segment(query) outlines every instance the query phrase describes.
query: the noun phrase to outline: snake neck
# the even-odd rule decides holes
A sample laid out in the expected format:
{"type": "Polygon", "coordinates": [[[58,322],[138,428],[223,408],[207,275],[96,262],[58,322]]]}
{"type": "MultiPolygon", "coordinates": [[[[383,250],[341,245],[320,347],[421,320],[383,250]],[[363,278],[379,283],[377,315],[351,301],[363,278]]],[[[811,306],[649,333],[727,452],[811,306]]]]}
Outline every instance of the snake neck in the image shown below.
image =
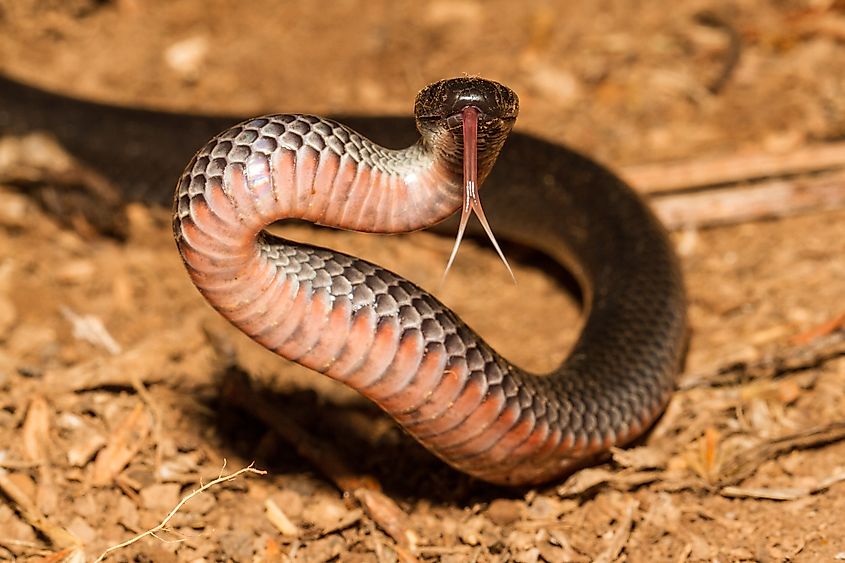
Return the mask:
{"type": "MultiPolygon", "coordinates": [[[[464,140],[460,120],[452,118],[432,120],[417,119],[417,128],[421,136],[419,143],[425,152],[430,153],[450,177],[460,180],[463,174],[464,158],[464,140]]],[[[480,120],[477,137],[477,153],[479,186],[483,184],[490,173],[514,125],[514,120],[480,120]]]]}
{"type": "Polygon", "coordinates": [[[202,234],[186,232],[183,221],[198,213],[208,217],[221,232],[239,231],[238,244],[252,245],[261,229],[274,222],[286,219],[298,219],[348,230],[379,233],[393,233],[414,231],[445,219],[460,207],[462,199],[462,178],[444,154],[429,150],[424,140],[402,150],[385,149],[334,121],[306,115],[274,115],[244,122],[219,135],[196,154],[181,178],[175,196],[176,220],[173,225],[178,237],[202,234]]]}

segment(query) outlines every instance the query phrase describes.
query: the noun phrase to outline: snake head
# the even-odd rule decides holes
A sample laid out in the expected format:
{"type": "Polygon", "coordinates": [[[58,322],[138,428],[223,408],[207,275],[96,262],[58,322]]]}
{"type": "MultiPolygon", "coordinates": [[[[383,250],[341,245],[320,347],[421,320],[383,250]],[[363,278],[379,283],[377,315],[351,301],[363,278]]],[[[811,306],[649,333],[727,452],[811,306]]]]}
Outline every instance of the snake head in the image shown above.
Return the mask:
{"type": "Polygon", "coordinates": [[[446,162],[450,164],[453,172],[458,176],[462,173],[464,152],[463,117],[465,108],[472,107],[478,109],[477,144],[479,186],[489,173],[508,135],[513,127],[519,111],[519,101],[517,95],[509,88],[497,82],[476,77],[459,77],[439,81],[426,86],[417,94],[414,111],[417,127],[421,135],[424,146],[433,150],[446,162]]]}
{"type": "Polygon", "coordinates": [[[497,120],[514,121],[518,115],[519,103],[517,95],[509,88],[497,82],[475,77],[459,77],[439,81],[425,87],[418,94],[415,101],[415,116],[419,119],[447,119],[459,115],[465,107],[474,106],[480,111],[484,119],[493,121],[497,120]]]}
{"type": "Polygon", "coordinates": [[[512,90],[496,82],[474,77],[462,77],[439,81],[426,87],[418,94],[415,104],[415,117],[424,145],[437,153],[455,178],[463,176],[463,202],[457,236],[444,273],[444,279],[454,261],[470,216],[474,212],[511,276],[513,272],[495,238],[483,210],[479,196],[479,188],[491,169],[505,141],[513,126],[518,113],[518,98],[512,90]]]}
{"type": "Polygon", "coordinates": [[[478,109],[478,148],[479,176],[483,181],[496,159],[517,118],[519,107],[518,97],[513,91],[500,83],[476,77],[459,77],[439,81],[425,87],[417,94],[414,110],[417,126],[425,144],[435,149],[448,161],[455,164],[456,171],[462,169],[463,147],[462,111],[470,106],[478,109]]]}

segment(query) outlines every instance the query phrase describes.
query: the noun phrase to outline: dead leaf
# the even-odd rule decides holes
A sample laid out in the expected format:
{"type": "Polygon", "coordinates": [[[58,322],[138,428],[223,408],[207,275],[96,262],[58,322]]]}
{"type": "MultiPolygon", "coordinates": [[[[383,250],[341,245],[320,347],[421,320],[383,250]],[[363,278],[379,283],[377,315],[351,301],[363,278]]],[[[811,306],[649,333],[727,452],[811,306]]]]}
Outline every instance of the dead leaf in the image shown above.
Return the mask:
{"type": "Polygon", "coordinates": [[[354,491],[354,496],[361,504],[368,516],[400,545],[408,547],[414,553],[419,539],[415,532],[408,527],[408,515],[391,499],[379,491],[363,488],[354,491]]]}
{"type": "Polygon", "coordinates": [[[143,405],[139,403],[122,423],[119,427],[115,429],[109,437],[106,447],[97,454],[94,466],[93,485],[105,485],[111,483],[115,477],[131,460],[144,445],[145,439],[149,436],[152,426],[152,421],[150,416],[145,410],[143,405]]]}
{"type": "Polygon", "coordinates": [[[47,401],[41,396],[34,396],[30,402],[22,429],[22,438],[24,454],[29,461],[40,462],[46,460],[47,454],[51,449],[50,428],[51,411],[47,401]]]}

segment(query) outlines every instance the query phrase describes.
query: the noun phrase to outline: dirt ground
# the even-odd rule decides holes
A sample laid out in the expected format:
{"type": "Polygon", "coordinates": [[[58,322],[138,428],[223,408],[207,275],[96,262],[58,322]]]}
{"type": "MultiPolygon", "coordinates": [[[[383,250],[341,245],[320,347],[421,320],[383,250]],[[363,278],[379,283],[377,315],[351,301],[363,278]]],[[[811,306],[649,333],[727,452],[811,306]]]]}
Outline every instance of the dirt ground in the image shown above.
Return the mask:
{"type": "MultiPolygon", "coordinates": [[[[216,484],[181,507],[163,530],[107,555],[113,561],[613,561],[828,561],[845,559],[845,362],[839,353],[812,359],[795,369],[770,360],[845,310],[845,211],[818,212],[789,218],[672,233],[682,256],[689,294],[692,337],[685,372],[667,413],[638,448],[615,454],[613,460],[546,487],[513,491],[478,483],[450,469],[416,445],[374,407],[340,386],[259,349],[210,310],[190,283],[174,247],[165,206],[130,205],[125,242],[67,227],[17,185],[0,186],[0,475],[7,502],[0,503],[0,560],[87,560],[159,523],[182,498],[203,483],[251,464],[265,471],[216,484]],[[361,509],[360,495],[346,494],[292,440],[299,434],[319,451],[336,451],[355,479],[377,485],[406,513],[390,519],[361,509]],[[254,400],[290,417],[291,429],[273,429],[253,416],[254,400]]],[[[0,72],[46,89],[102,102],[180,111],[248,115],[277,111],[364,114],[407,114],[417,90],[432,80],[468,73],[503,81],[519,92],[522,108],[518,128],[573,147],[611,166],[759,151],[777,154],[845,138],[845,4],[838,0],[513,2],[508,0],[275,2],[95,0],[0,0],[0,72]]],[[[515,258],[516,288],[487,245],[466,244],[440,297],[507,357],[531,369],[550,369],[563,358],[578,329],[578,306],[541,262],[515,258]]],[[[290,235],[361,255],[434,289],[452,242],[427,233],[385,239],[291,227],[290,235]]]]}

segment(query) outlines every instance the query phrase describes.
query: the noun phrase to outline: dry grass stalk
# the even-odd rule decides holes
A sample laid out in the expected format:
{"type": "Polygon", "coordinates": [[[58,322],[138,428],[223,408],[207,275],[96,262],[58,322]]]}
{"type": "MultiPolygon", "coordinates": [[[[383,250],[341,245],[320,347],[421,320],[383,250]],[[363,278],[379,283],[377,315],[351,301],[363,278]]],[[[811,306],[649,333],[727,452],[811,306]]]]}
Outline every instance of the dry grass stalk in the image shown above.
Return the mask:
{"type": "MultiPolygon", "coordinates": [[[[235,479],[241,475],[247,473],[253,473],[259,475],[265,475],[266,471],[255,469],[251,463],[250,465],[232,473],[227,475],[222,475],[215,479],[201,486],[182,498],[162,520],[159,524],[119,544],[110,547],[101,553],[94,563],[98,563],[113,552],[133,544],[148,536],[155,536],[156,533],[166,529],[168,523],[183,506],[193,498],[212,487],[221,483],[235,479]]],[[[225,469],[225,459],[223,468],[225,469]]]]}

